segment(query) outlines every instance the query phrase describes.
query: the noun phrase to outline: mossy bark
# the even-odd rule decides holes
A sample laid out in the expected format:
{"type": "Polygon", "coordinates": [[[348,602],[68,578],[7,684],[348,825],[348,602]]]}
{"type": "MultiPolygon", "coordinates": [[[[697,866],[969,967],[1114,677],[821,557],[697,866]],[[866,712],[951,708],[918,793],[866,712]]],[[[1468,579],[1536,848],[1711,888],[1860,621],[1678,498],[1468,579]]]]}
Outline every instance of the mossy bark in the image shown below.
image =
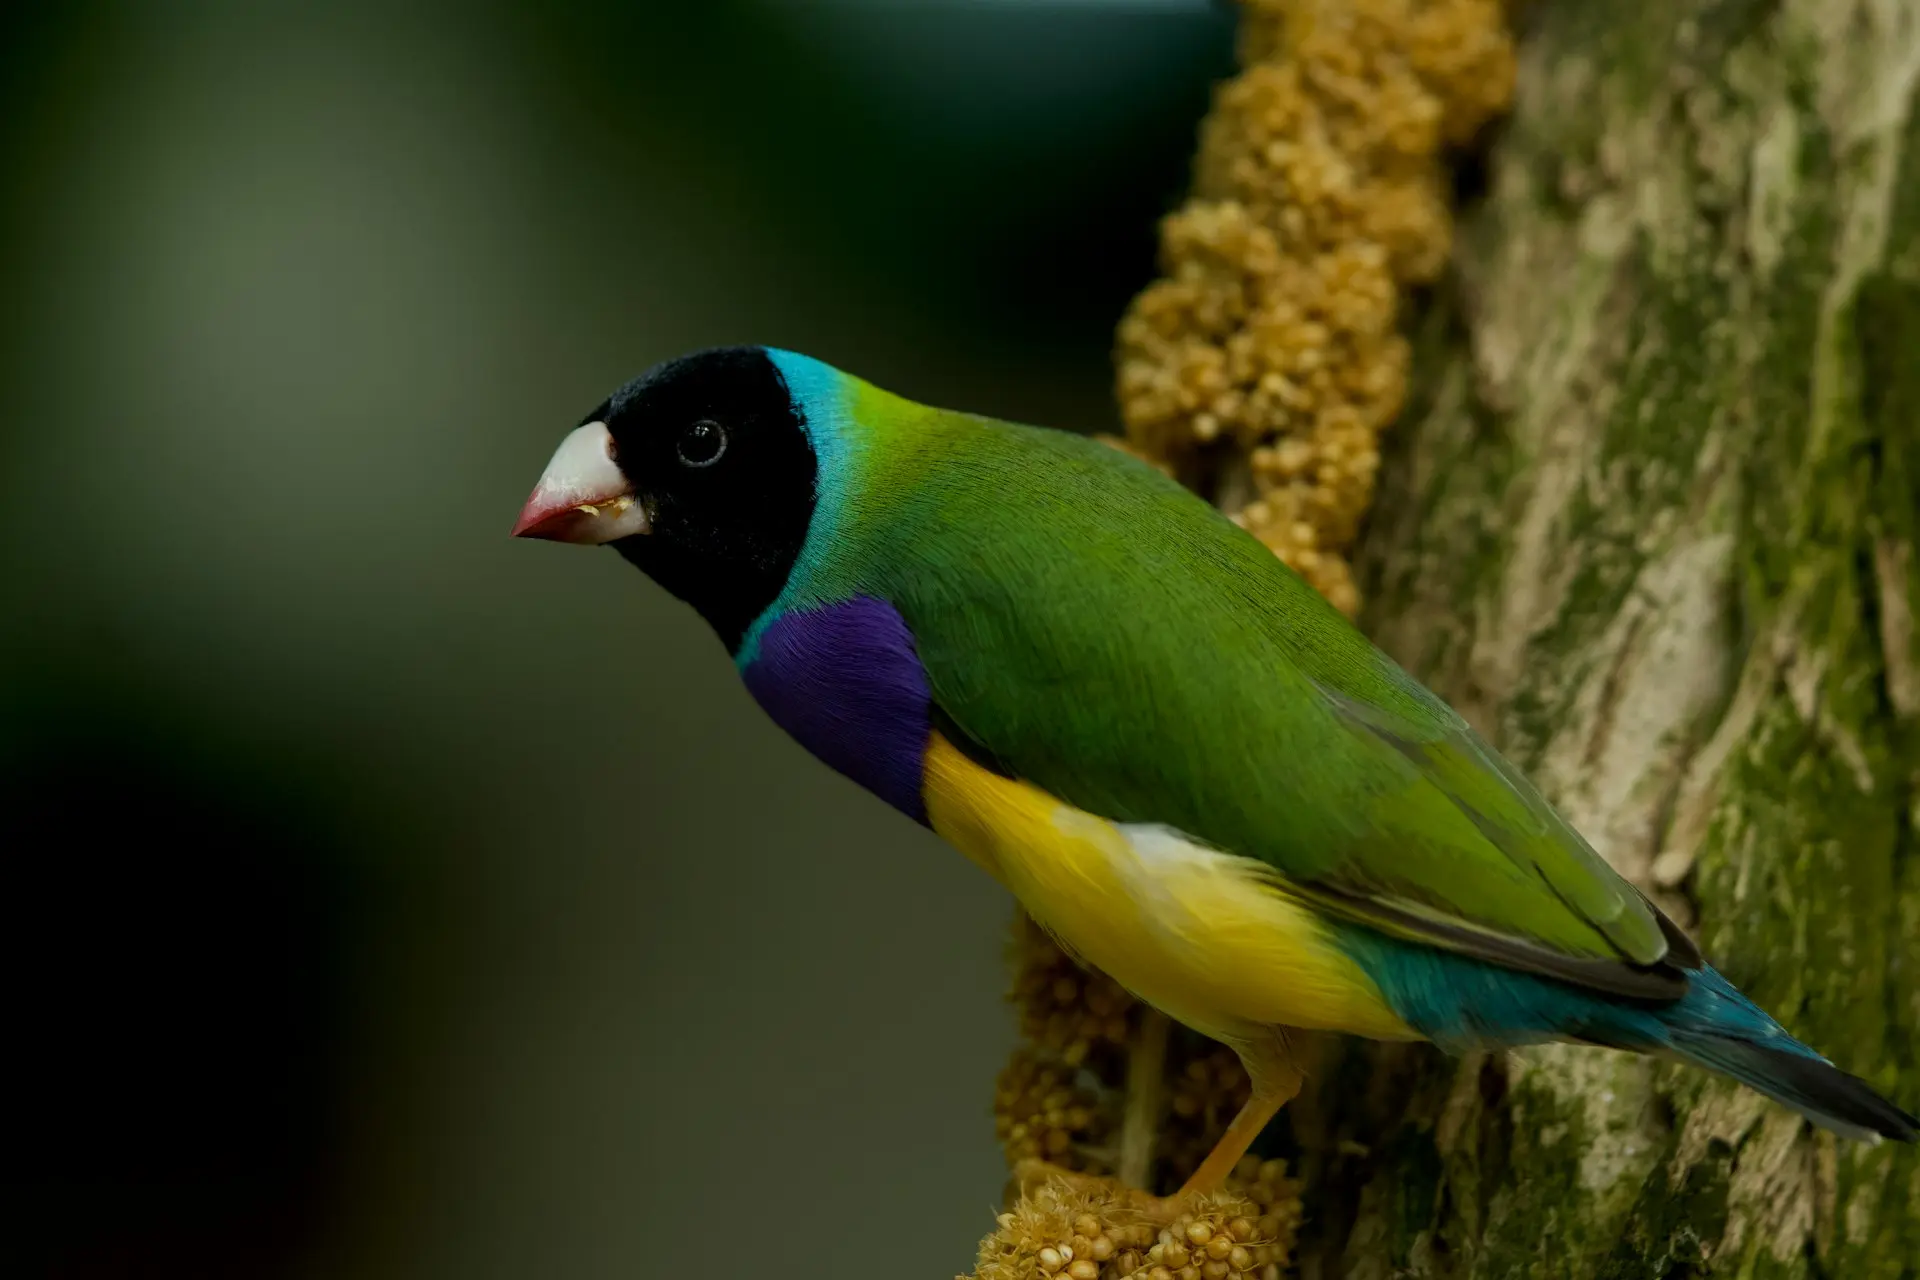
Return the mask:
{"type": "MultiPolygon", "coordinates": [[[[1454,281],[1421,323],[1419,393],[1399,426],[1362,556],[1370,633],[1498,741],[1617,865],[1688,922],[1713,961],[1793,1031],[1911,1108],[1920,1098],[1920,631],[1920,517],[1920,9],[1909,0],[1612,0],[1528,8],[1516,109],[1490,152],[1488,194],[1461,218],[1454,281]]],[[[1571,1046],[1451,1063],[1431,1051],[1337,1043],[1293,1114],[1311,1218],[1301,1274],[1311,1277],[1920,1277],[1920,1151],[1840,1143],[1752,1094],[1688,1068],[1571,1046]]]]}

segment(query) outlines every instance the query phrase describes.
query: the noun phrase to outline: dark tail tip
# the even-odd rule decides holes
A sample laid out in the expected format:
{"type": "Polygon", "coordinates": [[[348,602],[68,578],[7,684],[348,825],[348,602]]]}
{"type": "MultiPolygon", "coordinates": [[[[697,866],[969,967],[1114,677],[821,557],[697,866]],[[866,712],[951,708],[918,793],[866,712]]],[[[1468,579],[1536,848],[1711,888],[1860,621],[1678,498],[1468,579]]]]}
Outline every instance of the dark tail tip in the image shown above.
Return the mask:
{"type": "Polygon", "coordinates": [[[1862,1080],[1821,1061],[1766,1050],[1775,1060],[1776,1076],[1785,1086],[1778,1095],[1786,1102],[1793,1098],[1806,1098],[1810,1105],[1803,1109],[1810,1118],[1842,1132],[1852,1129],[1901,1142],[1913,1142],[1920,1133],[1920,1121],[1888,1100],[1862,1080]]]}
{"type": "Polygon", "coordinates": [[[1909,1143],[1920,1137],[1920,1121],[1892,1103],[1863,1081],[1818,1058],[1794,1051],[1717,1037],[1675,1036],[1675,1048],[1694,1061],[1735,1078],[1843,1136],[1870,1141],[1877,1137],[1909,1143]]]}

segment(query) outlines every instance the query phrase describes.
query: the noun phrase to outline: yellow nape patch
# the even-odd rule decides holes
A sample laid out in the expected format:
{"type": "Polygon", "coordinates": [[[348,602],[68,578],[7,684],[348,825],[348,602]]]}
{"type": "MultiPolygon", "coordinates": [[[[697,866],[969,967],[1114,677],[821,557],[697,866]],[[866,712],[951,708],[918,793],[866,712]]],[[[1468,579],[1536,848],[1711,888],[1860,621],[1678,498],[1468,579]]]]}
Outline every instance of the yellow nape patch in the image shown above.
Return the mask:
{"type": "Polygon", "coordinates": [[[936,732],[925,757],[924,797],[933,829],[1006,884],[1031,915],[1082,958],[1177,1020],[1223,1040],[1246,1040],[1262,1027],[1275,1025],[1345,1032],[1381,1039],[1412,1039],[1416,1034],[1388,1008],[1372,981],[1334,945],[1322,921],[1247,860],[1204,848],[1166,828],[1119,825],[1072,807],[1028,783],[1010,780],[979,766],[936,732]]]}

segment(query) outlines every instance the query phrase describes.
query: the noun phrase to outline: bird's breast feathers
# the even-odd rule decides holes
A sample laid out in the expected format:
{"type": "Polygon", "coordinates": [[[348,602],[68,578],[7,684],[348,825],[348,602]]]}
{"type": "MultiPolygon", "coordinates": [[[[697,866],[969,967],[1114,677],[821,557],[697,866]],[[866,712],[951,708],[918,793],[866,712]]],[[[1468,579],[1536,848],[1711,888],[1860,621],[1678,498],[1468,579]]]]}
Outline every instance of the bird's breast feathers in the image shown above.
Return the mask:
{"type": "Polygon", "coordinates": [[[783,613],[759,627],[739,666],[745,684],[771,718],[817,757],[920,822],[927,821],[921,790],[923,759],[930,726],[931,698],[926,674],[918,659],[906,624],[890,605],[867,596],[783,613]]]}

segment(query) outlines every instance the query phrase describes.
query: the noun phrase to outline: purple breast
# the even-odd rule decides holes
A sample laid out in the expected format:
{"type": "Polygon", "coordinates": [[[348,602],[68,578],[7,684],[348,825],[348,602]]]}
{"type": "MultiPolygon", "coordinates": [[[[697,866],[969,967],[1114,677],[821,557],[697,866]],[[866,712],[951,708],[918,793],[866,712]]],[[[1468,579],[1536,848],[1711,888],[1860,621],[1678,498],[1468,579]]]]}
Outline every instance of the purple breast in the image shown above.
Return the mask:
{"type": "Polygon", "coordinates": [[[821,760],[924,824],[927,820],[922,794],[923,758],[930,731],[930,689],[905,622],[889,603],[861,596],[842,603],[782,615],[762,632],[756,657],[742,672],[748,690],[772,719],[821,760]]]}

